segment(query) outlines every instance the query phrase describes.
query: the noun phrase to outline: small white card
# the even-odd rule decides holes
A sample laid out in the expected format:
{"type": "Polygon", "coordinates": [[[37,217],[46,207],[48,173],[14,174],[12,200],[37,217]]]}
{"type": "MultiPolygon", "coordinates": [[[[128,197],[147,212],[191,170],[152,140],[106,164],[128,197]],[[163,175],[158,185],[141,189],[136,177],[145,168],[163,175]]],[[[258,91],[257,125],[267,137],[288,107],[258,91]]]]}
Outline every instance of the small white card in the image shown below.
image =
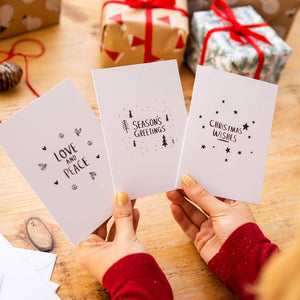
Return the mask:
{"type": "Polygon", "coordinates": [[[186,129],[180,167],[178,173],[177,188],[181,187],[180,180],[185,173],[193,176],[211,193],[217,196],[256,204],[260,203],[269,141],[278,86],[276,85],[202,66],[198,66],[189,116],[186,129]]]}
{"type": "Polygon", "coordinates": [[[67,79],[32,103],[0,124],[0,144],[50,212],[71,241],[75,246],[83,240],[112,214],[112,204],[114,196],[113,184],[106,152],[101,124],[95,116],[72,82],[67,79]]]}
{"type": "Polygon", "coordinates": [[[180,154],[182,145],[184,129],[187,115],[176,60],[95,70],[92,72],[104,131],[106,145],[108,150],[113,177],[116,191],[124,190],[128,193],[131,199],[159,193],[174,189],[180,154]]]}

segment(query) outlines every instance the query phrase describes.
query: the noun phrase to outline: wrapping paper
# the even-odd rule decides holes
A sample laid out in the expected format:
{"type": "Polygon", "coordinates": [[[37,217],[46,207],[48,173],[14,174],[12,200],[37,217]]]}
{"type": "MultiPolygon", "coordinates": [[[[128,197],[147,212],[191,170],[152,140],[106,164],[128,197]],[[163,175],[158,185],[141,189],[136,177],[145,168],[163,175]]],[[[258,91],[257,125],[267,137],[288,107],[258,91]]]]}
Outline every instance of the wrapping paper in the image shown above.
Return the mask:
{"type": "MultiPolygon", "coordinates": [[[[258,55],[255,49],[249,44],[242,44],[231,39],[228,31],[221,31],[212,34],[208,42],[206,52],[204,65],[213,67],[222,70],[251,77],[254,77],[257,68],[258,60],[258,55]]],[[[271,27],[267,26],[259,27],[250,29],[265,36],[272,45],[263,42],[255,39],[255,41],[264,54],[264,64],[260,75],[260,79],[269,82],[276,83],[279,79],[281,72],[287,61],[292,50],[277,34],[271,27]]],[[[190,68],[195,72],[200,60],[203,45],[203,41],[208,30],[218,27],[224,27],[232,24],[222,20],[212,11],[204,11],[194,13],[192,21],[191,31],[186,52],[186,59],[190,68]]],[[[264,21],[250,5],[243,7],[238,7],[233,9],[235,15],[238,21],[244,25],[262,23],[264,21]]]]}
{"type": "MultiPolygon", "coordinates": [[[[152,36],[151,59],[145,62],[145,40],[146,31],[146,9],[135,8],[125,5],[115,4],[109,3],[102,11],[100,35],[101,42],[100,51],[100,67],[110,67],[141,63],[162,60],[177,59],[178,64],[181,64],[186,44],[188,33],[188,18],[179,11],[160,8],[151,8],[152,18],[152,36]]],[[[186,0],[177,0],[176,7],[187,10],[187,4],[186,0]]]]}
{"type": "Polygon", "coordinates": [[[0,39],[1,39],[18,34],[34,30],[39,29],[46,26],[55,24],[59,23],[60,9],[61,0],[0,0],[0,39]]]}
{"type": "MultiPolygon", "coordinates": [[[[285,40],[294,20],[296,14],[300,5],[300,0],[225,0],[231,8],[232,7],[251,5],[274,30],[285,40]]],[[[213,0],[209,0],[208,8],[210,8],[213,0]]],[[[189,0],[194,1],[196,0],[189,0]]]]}

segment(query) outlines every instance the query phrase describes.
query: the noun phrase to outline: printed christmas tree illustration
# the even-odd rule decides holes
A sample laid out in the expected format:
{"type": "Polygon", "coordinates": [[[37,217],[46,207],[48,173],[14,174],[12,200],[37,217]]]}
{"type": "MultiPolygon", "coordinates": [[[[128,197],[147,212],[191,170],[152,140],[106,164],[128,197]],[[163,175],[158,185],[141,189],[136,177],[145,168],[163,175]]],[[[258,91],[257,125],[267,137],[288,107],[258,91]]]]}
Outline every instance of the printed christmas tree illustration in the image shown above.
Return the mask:
{"type": "Polygon", "coordinates": [[[163,134],[162,141],[162,145],[165,147],[168,145],[166,141],[166,138],[163,134]]]}
{"type": "Polygon", "coordinates": [[[133,117],[132,114],[131,110],[129,110],[129,118],[132,118],[133,117]]]}
{"type": "Polygon", "coordinates": [[[134,139],[133,144],[133,146],[136,147],[136,143],[134,139]]]}
{"type": "Polygon", "coordinates": [[[169,121],[168,115],[166,115],[166,121],[169,121]]]}
{"type": "Polygon", "coordinates": [[[122,123],[122,127],[124,131],[126,131],[127,134],[129,130],[129,126],[127,121],[125,120],[123,120],[122,123]]]}

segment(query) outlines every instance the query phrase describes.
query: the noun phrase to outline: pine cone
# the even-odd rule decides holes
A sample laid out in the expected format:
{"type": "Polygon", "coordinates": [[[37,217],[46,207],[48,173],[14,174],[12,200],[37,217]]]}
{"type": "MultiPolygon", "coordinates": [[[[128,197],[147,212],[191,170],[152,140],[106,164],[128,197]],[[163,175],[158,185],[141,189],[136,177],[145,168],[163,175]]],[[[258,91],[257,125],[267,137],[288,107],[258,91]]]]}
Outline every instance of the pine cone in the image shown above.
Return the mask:
{"type": "Polygon", "coordinates": [[[7,62],[3,62],[0,66],[0,92],[8,90],[12,88],[17,85],[20,81],[22,77],[23,72],[21,67],[18,65],[13,63],[7,62]]]}

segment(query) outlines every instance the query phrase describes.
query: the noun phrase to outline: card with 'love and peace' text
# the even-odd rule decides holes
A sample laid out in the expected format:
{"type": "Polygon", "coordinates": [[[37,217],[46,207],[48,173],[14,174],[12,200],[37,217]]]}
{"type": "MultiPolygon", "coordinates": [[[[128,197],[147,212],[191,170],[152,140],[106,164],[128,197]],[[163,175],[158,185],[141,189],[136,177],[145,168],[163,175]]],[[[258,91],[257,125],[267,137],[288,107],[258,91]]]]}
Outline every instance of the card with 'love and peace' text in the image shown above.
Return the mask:
{"type": "Polygon", "coordinates": [[[23,109],[0,124],[0,145],[8,155],[74,245],[78,244],[107,219],[112,213],[112,204],[114,196],[114,189],[104,142],[101,124],[71,81],[67,79],[46,93],[23,109]]]}

